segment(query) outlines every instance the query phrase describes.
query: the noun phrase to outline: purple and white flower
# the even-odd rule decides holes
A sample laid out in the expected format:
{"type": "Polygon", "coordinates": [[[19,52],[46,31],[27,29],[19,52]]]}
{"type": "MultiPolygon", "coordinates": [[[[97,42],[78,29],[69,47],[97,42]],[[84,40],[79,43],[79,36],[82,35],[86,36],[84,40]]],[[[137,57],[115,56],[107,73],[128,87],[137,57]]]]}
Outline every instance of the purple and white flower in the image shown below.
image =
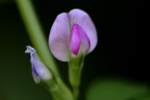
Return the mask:
{"type": "Polygon", "coordinates": [[[81,54],[86,55],[94,50],[97,44],[97,34],[95,26],[89,15],[84,11],[79,9],[74,9],[67,13],[65,13],[65,12],[58,15],[55,20],[52,26],[49,37],[49,47],[54,57],[61,61],[65,61],[63,62],[69,61],[71,56],[77,56],[81,54]]]}

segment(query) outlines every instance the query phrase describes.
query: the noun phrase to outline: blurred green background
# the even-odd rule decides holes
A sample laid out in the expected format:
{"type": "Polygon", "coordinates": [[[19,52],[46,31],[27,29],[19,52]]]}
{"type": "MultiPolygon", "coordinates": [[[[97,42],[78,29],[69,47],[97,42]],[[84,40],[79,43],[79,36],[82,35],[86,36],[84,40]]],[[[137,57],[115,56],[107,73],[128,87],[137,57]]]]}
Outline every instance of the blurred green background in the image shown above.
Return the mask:
{"type": "MultiPolygon", "coordinates": [[[[32,0],[39,18],[45,32],[45,36],[48,38],[50,28],[56,16],[60,13],[64,11],[68,11],[73,8],[80,8],[88,12],[91,16],[97,28],[99,40],[98,46],[94,52],[87,56],[84,67],[81,88],[80,99],[85,100],[86,94],[87,92],[87,100],[118,100],[124,97],[127,99],[133,96],[137,93],[141,94],[148,90],[149,81],[148,74],[149,70],[145,67],[138,67],[141,63],[137,61],[136,50],[136,33],[140,32],[139,24],[138,23],[139,13],[144,6],[142,2],[121,1],[117,0],[113,1],[103,0],[100,1],[92,0],[32,0]],[[112,99],[110,95],[114,94],[115,99],[112,99]],[[122,96],[117,95],[126,95],[130,97],[122,96]],[[105,82],[107,78],[110,80],[105,82]],[[125,93],[119,91],[126,91],[125,93]],[[127,94],[130,91],[134,91],[127,94]],[[111,87],[113,88],[106,88],[111,87]],[[111,98],[104,98],[109,97],[111,98]]],[[[24,52],[26,45],[31,45],[30,41],[20,15],[14,1],[12,0],[0,0],[0,100],[51,100],[51,99],[47,91],[40,86],[35,84],[32,79],[31,72],[31,68],[28,56],[24,52]]],[[[59,65],[61,65],[59,69],[61,72],[63,79],[68,83],[65,77],[67,77],[67,68],[65,63],[58,62],[59,65]]],[[[144,100],[150,100],[149,98],[144,100]]]]}

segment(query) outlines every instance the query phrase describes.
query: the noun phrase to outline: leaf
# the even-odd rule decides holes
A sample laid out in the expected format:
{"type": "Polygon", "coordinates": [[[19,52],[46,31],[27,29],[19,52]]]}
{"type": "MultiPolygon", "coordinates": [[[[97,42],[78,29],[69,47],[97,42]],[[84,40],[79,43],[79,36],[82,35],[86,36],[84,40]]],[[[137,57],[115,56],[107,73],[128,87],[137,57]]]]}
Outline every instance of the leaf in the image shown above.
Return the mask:
{"type": "Polygon", "coordinates": [[[141,100],[145,99],[143,100],[150,100],[150,99],[144,98],[146,99],[142,98],[144,99],[139,99],[138,98],[142,97],[143,94],[147,94],[146,93],[148,90],[146,86],[137,84],[135,82],[135,84],[120,80],[99,80],[93,83],[92,84],[89,88],[87,93],[86,94],[87,97],[86,100],[141,100]]]}

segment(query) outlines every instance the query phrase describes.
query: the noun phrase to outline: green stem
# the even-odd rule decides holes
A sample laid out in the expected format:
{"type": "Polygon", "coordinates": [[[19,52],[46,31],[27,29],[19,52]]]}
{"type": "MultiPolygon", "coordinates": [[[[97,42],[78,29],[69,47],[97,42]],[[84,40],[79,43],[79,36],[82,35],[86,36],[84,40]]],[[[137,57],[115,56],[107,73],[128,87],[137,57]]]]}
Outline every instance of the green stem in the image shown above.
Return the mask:
{"type": "Polygon", "coordinates": [[[70,62],[69,63],[69,80],[73,90],[73,95],[75,100],[79,99],[78,98],[79,92],[80,83],[81,79],[81,72],[83,67],[84,61],[84,56],[80,55],[82,56],[80,56],[76,58],[72,58],[70,62]]]}
{"type": "Polygon", "coordinates": [[[55,77],[59,77],[59,74],[56,68],[57,68],[55,63],[54,62],[54,61],[49,51],[47,42],[44,36],[44,33],[41,27],[37,17],[33,8],[33,6],[31,2],[31,0],[16,0],[16,3],[21,14],[25,25],[31,40],[37,51],[41,59],[45,64],[46,65],[50,68],[51,72],[53,73],[55,77]]]}
{"type": "Polygon", "coordinates": [[[69,90],[65,87],[67,86],[61,86],[64,84],[60,84],[60,81],[59,83],[54,80],[52,80],[48,82],[49,89],[47,90],[51,93],[51,97],[52,96],[54,100],[74,100],[72,95],[70,91],[67,91],[69,90]]]}
{"type": "Polygon", "coordinates": [[[57,67],[52,57],[52,56],[49,51],[47,42],[44,36],[44,33],[41,27],[32,5],[31,0],[16,0],[16,4],[22,16],[22,18],[26,27],[31,40],[39,55],[44,64],[48,67],[53,76],[53,78],[50,82],[52,83],[46,83],[49,85],[49,89],[51,92],[51,93],[55,100],[73,100],[72,94],[71,92],[61,79],[57,69],[57,67]],[[57,87],[55,91],[51,91],[53,87],[57,87]],[[59,97],[59,99],[56,98],[59,97]]]}
{"type": "Polygon", "coordinates": [[[77,100],[79,95],[79,87],[74,87],[73,90],[73,95],[75,100],[77,100]]]}
{"type": "Polygon", "coordinates": [[[79,90],[80,83],[81,71],[79,67],[77,66],[73,66],[71,63],[69,66],[69,80],[73,90],[73,95],[75,99],[76,100],[78,98],[79,90]]]}

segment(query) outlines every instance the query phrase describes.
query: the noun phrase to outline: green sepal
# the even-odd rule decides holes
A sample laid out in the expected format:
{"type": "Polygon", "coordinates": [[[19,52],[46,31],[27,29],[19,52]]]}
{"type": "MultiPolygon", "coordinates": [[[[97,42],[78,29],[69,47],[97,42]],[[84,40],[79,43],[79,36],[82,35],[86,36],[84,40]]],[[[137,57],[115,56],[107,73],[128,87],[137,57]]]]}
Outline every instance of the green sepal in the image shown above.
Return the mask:
{"type": "Polygon", "coordinates": [[[79,89],[81,78],[81,74],[84,63],[84,61],[85,55],[80,55],[76,56],[72,56],[69,62],[69,81],[72,87],[73,91],[73,95],[76,100],[77,98],[79,93],[79,89]]]}

